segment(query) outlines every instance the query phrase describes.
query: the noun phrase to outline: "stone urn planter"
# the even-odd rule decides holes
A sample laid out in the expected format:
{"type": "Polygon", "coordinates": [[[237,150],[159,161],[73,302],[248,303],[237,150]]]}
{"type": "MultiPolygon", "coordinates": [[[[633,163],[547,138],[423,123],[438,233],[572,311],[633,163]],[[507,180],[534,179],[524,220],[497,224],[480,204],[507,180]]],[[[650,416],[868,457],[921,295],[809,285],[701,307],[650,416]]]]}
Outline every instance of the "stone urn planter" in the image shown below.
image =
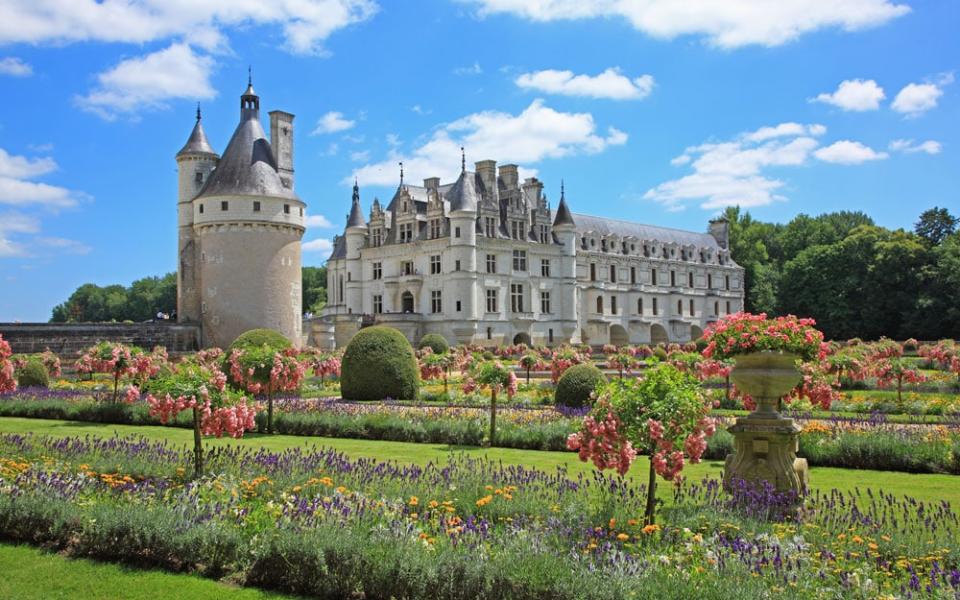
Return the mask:
{"type": "Polygon", "coordinates": [[[796,456],[801,428],[791,418],[783,417],[777,409],[780,398],[786,396],[801,381],[801,374],[796,365],[798,359],[795,355],[769,351],[763,351],[736,356],[731,378],[738,389],[754,398],[757,408],[746,417],[738,418],[736,424],[729,428],[735,439],[735,451],[725,459],[724,484],[729,488],[736,479],[753,483],[770,482],[778,492],[795,492],[798,497],[806,491],[809,478],[807,461],[796,456]]]}

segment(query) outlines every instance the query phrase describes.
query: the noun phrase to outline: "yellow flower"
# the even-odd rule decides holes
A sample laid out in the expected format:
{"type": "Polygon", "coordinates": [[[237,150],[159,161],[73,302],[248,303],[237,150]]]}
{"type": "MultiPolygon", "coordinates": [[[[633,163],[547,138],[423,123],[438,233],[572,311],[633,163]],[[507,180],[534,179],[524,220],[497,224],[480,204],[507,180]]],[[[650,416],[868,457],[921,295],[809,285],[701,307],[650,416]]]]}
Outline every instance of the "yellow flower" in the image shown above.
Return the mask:
{"type": "Polygon", "coordinates": [[[617,535],[617,539],[620,541],[624,542],[628,540],[630,536],[624,533],[621,533],[617,535]]]}
{"type": "Polygon", "coordinates": [[[645,534],[651,534],[656,532],[660,530],[660,526],[656,524],[651,524],[645,526],[641,531],[645,534]]]}
{"type": "Polygon", "coordinates": [[[414,506],[418,505],[419,499],[415,496],[411,496],[411,497],[408,502],[409,506],[414,506]]]}

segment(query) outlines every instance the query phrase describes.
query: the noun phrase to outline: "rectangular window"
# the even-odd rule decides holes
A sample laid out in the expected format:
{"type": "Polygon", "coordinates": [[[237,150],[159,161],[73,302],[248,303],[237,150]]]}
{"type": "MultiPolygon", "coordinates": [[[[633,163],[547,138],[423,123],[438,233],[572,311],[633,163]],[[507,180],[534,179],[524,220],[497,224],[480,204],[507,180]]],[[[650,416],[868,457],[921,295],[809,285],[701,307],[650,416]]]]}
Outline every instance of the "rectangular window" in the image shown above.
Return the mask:
{"type": "Polygon", "coordinates": [[[550,259],[541,259],[541,277],[550,277],[550,259]]]}
{"type": "Polygon", "coordinates": [[[413,223],[406,223],[400,225],[400,242],[404,243],[413,242],[413,223]]]}
{"type": "Polygon", "coordinates": [[[726,301],[726,314],[730,314],[731,312],[731,305],[730,301],[726,301]]]}
{"type": "Polygon", "coordinates": [[[549,291],[541,291],[540,296],[540,312],[544,314],[551,314],[551,300],[549,291]]]}
{"type": "Polygon", "coordinates": [[[455,227],[455,236],[456,238],[460,238],[461,236],[461,231],[460,227],[455,227]]]}
{"type": "Polygon", "coordinates": [[[461,302],[462,301],[458,300],[456,302],[456,310],[457,312],[461,312],[461,302]]]}
{"type": "Polygon", "coordinates": [[[199,171],[198,170],[195,174],[195,181],[198,185],[203,183],[203,179],[204,177],[203,172],[199,171]]]}
{"type": "Polygon", "coordinates": [[[591,262],[590,267],[590,281],[596,281],[596,264],[591,262]]]}
{"type": "Polygon", "coordinates": [[[539,241],[544,244],[548,243],[549,239],[549,226],[545,225],[541,225],[539,228],[539,241]]]}
{"type": "Polygon", "coordinates": [[[486,272],[489,274],[496,274],[496,254],[486,254],[486,272]]]}
{"type": "Polygon", "coordinates": [[[222,211],[226,211],[229,209],[229,205],[228,201],[221,201],[221,209],[222,211]]]}
{"type": "Polygon", "coordinates": [[[402,263],[402,267],[401,271],[403,275],[413,275],[414,273],[413,261],[405,261],[402,263]]]}
{"type": "Polygon", "coordinates": [[[677,303],[677,313],[680,317],[681,316],[683,315],[683,311],[682,300],[678,300],[677,303]]]}
{"type": "Polygon", "coordinates": [[[374,228],[372,234],[372,247],[378,247],[382,245],[382,230],[379,228],[374,228]]]}
{"type": "Polygon", "coordinates": [[[714,306],[714,314],[715,316],[719,316],[719,302],[717,301],[715,301],[714,306]]]}
{"type": "Polygon", "coordinates": [[[553,344],[554,340],[554,331],[551,327],[551,329],[548,329],[548,342],[553,344]]]}
{"type": "Polygon", "coordinates": [[[689,301],[689,312],[690,316],[694,316],[695,314],[695,302],[692,298],[689,301]]]}
{"type": "Polygon", "coordinates": [[[459,272],[461,269],[461,262],[460,260],[456,260],[455,263],[455,271],[459,272]]]}
{"type": "Polygon", "coordinates": [[[635,284],[637,283],[636,276],[636,267],[632,266],[630,268],[630,282],[631,284],[635,284]]]}
{"type": "Polygon", "coordinates": [[[618,314],[617,303],[617,296],[611,296],[611,314],[615,315],[618,314]]]}
{"type": "Polygon", "coordinates": [[[522,250],[513,250],[513,271],[527,271],[526,251],[522,250]]]}
{"type": "Polygon", "coordinates": [[[657,269],[653,268],[651,272],[651,284],[654,285],[658,285],[657,269]]]}
{"type": "Polygon", "coordinates": [[[284,204],[283,208],[284,212],[284,214],[290,214],[290,205],[288,204],[284,204]]]}
{"type": "Polygon", "coordinates": [[[382,314],[383,310],[382,295],[373,295],[373,310],[374,314],[382,314]]]}
{"type": "Polygon", "coordinates": [[[610,265],[609,270],[610,277],[610,281],[611,283],[615,283],[617,278],[616,277],[616,273],[617,269],[615,265],[610,265]]]}
{"type": "Polygon", "coordinates": [[[689,274],[688,272],[688,287],[693,288],[695,287],[694,282],[694,273],[690,272],[689,274]]]}
{"type": "Polygon", "coordinates": [[[486,330],[486,338],[487,340],[491,340],[492,338],[492,329],[491,327],[487,327],[486,330]]]}
{"type": "Polygon", "coordinates": [[[672,287],[676,287],[676,272],[671,270],[670,273],[670,286],[672,287]]]}
{"type": "Polygon", "coordinates": [[[201,203],[199,206],[199,213],[202,214],[204,213],[204,205],[201,203]]]}
{"type": "Polygon", "coordinates": [[[511,284],[511,311],[515,313],[520,313],[524,312],[523,291],[523,285],[514,283],[515,284],[511,284]]]}
{"type": "MultiPolygon", "coordinates": [[[[496,289],[487,289],[485,293],[486,293],[486,313],[494,313],[498,312],[498,294],[496,289]]],[[[489,338],[489,334],[488,332],[488,340],[489,338]]]]}
{"type": "Polygon", "coordinates": [[[658,315],[658,299],[653,297],[652,302],[652,313],[654,316],[658,315]]]}
{"type": "Polygon", "coordinates": [[[253,211],[256,212],[260,212],[261,210],[261,202],[259,201],[254,201],[253,204],[253,211]]]}
{"type": "Polygon", "coordinates": [[[637,314],[641,316],[644,314],[643,307],[643,300],[642,298],[638,298],[637,305],[637,314]]]}
{"type": "Polygon", "coordinates": [[[486,237],[492,238],[496,237],[496,217],[485,217],[485,233],[486,237]]]}
{"type": "Polygon", "coordinates": [[[441,255],[431,255],[430,258],[430,274],[441,274],[441,255]]]}
{"type": "Polygon", "coordinates": [[[431,293],[431,312],[435,314],[442,312],[441,290],[432,290],[431,293]]]}
{"type": "Polygon", "coordinates": [[[523,230],[523,226],[522,222],[518,221],[511,221],[511,237],[514,239],[523,239],[522,230],[523,230]]]}
{"type": "Polygon", "coordinates": [[[713,289],[712,274],[707,273],[707,288],[709,289],[713,289]]]}
{"type": "MultiPolygon", "coordinates": [[[[725,288],[726,290],[730,290],[730,278],[728,274],[726,277],[725,275],[725,288]]],[[[729,313],[729,309],[727,312],[729,313]]]]}
{"type": "Polygon", "coordinates": [[[382,262],[372,262],[372,280],[380,280],[382,277],[382,262]]]}

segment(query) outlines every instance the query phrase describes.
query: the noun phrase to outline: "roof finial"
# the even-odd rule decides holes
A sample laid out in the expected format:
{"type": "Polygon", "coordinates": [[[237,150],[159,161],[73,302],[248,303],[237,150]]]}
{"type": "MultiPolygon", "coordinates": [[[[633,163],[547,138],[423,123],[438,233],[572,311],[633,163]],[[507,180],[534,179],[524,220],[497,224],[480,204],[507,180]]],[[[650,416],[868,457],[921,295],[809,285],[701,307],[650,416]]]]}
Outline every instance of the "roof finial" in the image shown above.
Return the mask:
{"type": "Polygon", "coordinates": [[[248,65],[248,86],[252,86],[252,65],[248,65]]]}
{"type": "Polygon", "coordinates": [[[461,158],[461,162],[462,172],[465,172],[465,151],[463,146],[461,146],[461,153],[462,157],[461,158]]]}
{"type": "Polygon", "coordinates": [[[401,161],[399,162],[400,174],[400,184],[402,187],[404,177],[403,162],[401,161]]]}
{"type": "Polygon", "coordinates": [[[561,179],[561,200],[564,200],[565,196],[565,188],[564,181],[565,180],[561,179]]]}
{"type": "Polygon", "coordinates": [[[201,121],[201,111],[200,104],[198,101],[196,112],[196,119],[198,123],[201,121]]]}

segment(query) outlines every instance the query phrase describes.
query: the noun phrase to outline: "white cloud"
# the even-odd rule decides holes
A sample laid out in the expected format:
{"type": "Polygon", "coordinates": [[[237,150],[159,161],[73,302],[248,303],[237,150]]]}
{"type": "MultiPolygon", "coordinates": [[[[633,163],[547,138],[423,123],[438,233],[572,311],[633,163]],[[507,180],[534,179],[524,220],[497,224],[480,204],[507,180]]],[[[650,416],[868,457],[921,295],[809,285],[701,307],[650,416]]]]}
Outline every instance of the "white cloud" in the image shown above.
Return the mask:
{"type": "Polygon", "coordinates": [[[814,156],[821,161],[845,165],[849,165],[860,164],[867,161],[882,160],[890,157],[886,152],[878,152],[867,146],[859,142],[847,140],[841,140],[830,145],[819,149],[814,152],[814,156]]]}
{"type": "Polygon", "coordinates": [[[541,91],[546,93],[616,100],[636,100],[646,98],[651,92],[655,84],[654,79],[651,75],[645,74],[632,79],[622,74],[618,67],[612,67],[595,76],[585,75],[576,75],[570,70],[544,70],[521,74],[515,80],[516,85],[522,88],[541,91]]]}
{"type": "Polygon", "coordinates": [[[217,94],[209,82],[214,60],[210,57],[196,54],[187,44],[175,43],[164,49],[143,56],[126,59],[111,69],[98,75],[98,87],[85,96],[76,98],[80,106],[111,121],[119,114],[133,114],[145,109],[157,109],[166,107],[166,102],[175,99],[211,99],[217,94]]]}
{"type": "Polygon", "coordinates": [[[864,111],[877,110],[885,96],[883,89],[873,80],[854,79],[842,81],[834,93],[822,93],[812,100],[832,105],[847,111],[864,111]]]}
{"type": "Polygon", "coordinates": [[[308,215],[305,219],[306,226],[310,227],[329,228],[333,226],[331,222],[323,215],[308,215]]]}
{"type": "Polygon", "coordinates": [[[419,115],[428,115],[432,113],[432,110],[424,109],[421,105],[417,104],[411,107],[411,109],[413,112],[419,115]]]}
{"type": "Polygon", "coordinates": [[[434,176],[447,180],[457,177],[460,170],[460,148],[465,147],[468,155],[476,160],[486,159],[529,164],[552,158],[558,158],[580,153],[598,153],[610,146],[623,145],[628,139],[627,134],[610,126],[605,135],[598,132],[592,115],[588,113],[565,113],[548,107],[538,98],[518,115],[495,111],[485,111],[471,114],[437,128],[428,140],[408,153],[401,153],[394,145],[385,160],[361,167],[343,181],[349,184],[355,175],[365,185],[396,185],[398,178],[397,162],[403,161],[407,177],[411,180],[434,176]]]}
{"type": "Polygon", "coordinates": [[[30,158],[10,154],[0,147],[0,204],[22,206],[34,204],[55,208],[75,206],[83,195],[61,187],[31,180],[57,170],[57,163],[51,158],[30,158]]]}
{"type": "Polygon", "coordinates": [[[314,135],[319,135],[339,132],[353,128],[357,122],[344,118],[343,113],[336,111],[330,111],[325,114],[319,119],[315,128],[311,134],[314,135]]]}
{"type": "Polygon", "coordinates": [[[826,129],[823,125],[787,122],[741,134],[726,142],[711,142],[688,148],[679,156],[670,161],[675,166],[691,165],[692,173],[676,179],[662,183],[646,192],[643,198],[663,204],[669,211],[683,210],[689,201],[699,201],[702,208],[712,210],[732,205],[747,207],[760,206],[787,199],[778,191],[785,185],[783,181],[766,174],[765,169],[805,165],[818,144],[816,137],[825,133],[826,129]]]}
{"type": "Polygon", "coordinates": [[[457,75],[479,75],[483,73],[483,70],[479,63],[475,61],[472,65],[464,67],[459,67],[454,69],[453,73],[457,75]]]}
{"type": "Polygon", "coordinates": [[[56,237],[37,237],[36,244],[41,247],[49,249],[61,254],[88,254],[93,248],[79,241],[56,237]]]}
{"type": "Polygon", "coordinates": [[[73,254],[84,254],[90,252],[90,247],[77,241],[54,237],[36,237],[18,240],[11,239],[10,234],[37,234],[40,230],[40,222],[36,217],[15,212],[8,212],[0,216],[0,258],[24,257],[52,251],[56,254],[68,253],[73,254]]]}
{"type": "Polygon", "coordinates": [[[505,13],[534,21],[546,21],[612,17],[625,19],[636,29],[650,36],[667,39],[685,35],[704,36],[711,45],[724,48],[733,48],[754,44],[774,46],[795,40],[802,35],[829,27],[852,31],[878,26],[909,12],[911,7],[891,0],[848,0],[841,2],[827,2],[823,0],[739,0],[735,1],[701,0],[669,1],[659,0],[460,0],[479,6],[480,16],[505,13]]]}
{"type": "Polygon", "coordinates": [[[351,161],[356,162],[364,162],[369,160],[370,156],[370,150],[362,150],[360,151],[355,151],[351,152],[349,156],[351,161]]]}
{"type": "Polygon", "coordinates": [[[225,2],[218,0],[5,0],[0,6],[0,44],[27,43],[61,44],[86,41],[117,42],[140,44],[175,38],[212,50],[226,46],[224,28],[245,28],[250,25],[273,25],[282,28],[285,47],[294,53],[307,54],[323,52],[322,42],[337,30],[368,19],[378,11],[378,5],[371,0],[274,0],[267,2],[248,0],[225,2]]]}
{"type": "Polygon", "coordinates": [[[32,66],[29,64],[16,57],[5,57],[0,59],[0,75],[7,75],[17,77],[26,77],[32,75],[33,71],[32,66]]]}
{"type": "Polygon", "coordinates": [[[316,252],[320,253],[322,258],[327,257],[332,251],[333,247],[331,239],[319,238],[310,241],[302,242],[302,252],[316,252]]]}
{"type": "Polygon", "coordinates": [[[928,140],[917,144],[911,139],[898,139],[893,141],[889,145],[889,149],[892,151],[907,153],[916,153],[923,152],[932,155],[938,154],[942,149],[940,142],[933,140],[928,140]]]}
{"type": "Polygon", "coordinates": [[[952,83],[954,78],[952,74],[948,73],[942,76],[936,81],[932,83],[910,83],[900,90],[891,105],[892,109],[909,117],[915,117],[926,111],[936,107],[939,99],[943,94],[943,87],[952,83]]]}

